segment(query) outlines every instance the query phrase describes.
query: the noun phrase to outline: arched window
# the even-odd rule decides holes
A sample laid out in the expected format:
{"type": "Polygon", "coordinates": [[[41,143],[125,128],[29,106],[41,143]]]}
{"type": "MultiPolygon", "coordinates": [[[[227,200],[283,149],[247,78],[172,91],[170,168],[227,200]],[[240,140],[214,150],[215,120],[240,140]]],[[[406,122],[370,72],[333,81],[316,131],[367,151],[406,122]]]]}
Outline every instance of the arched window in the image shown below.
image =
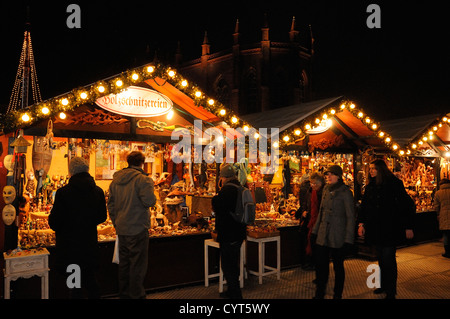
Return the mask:
{"type": "Polygon", "coordinates": [[[216,79],[213,86],[214,90],[215,98],[219,101],[224,105],[226,106],[230,106],[231,91],[229,86],[227,82],[221,74],[216,78],[216,79]]]}
{"type": "Polygon", "coordinates": [[[260,111],[258,103],[258,95],[257,80],[257,76],[255,68],[251,67],[246,73],[244,77],[244,84],[243,82],[244,93],[243,100],[245,101],[246,109],[246,113],[254,113],[260,111]]]}

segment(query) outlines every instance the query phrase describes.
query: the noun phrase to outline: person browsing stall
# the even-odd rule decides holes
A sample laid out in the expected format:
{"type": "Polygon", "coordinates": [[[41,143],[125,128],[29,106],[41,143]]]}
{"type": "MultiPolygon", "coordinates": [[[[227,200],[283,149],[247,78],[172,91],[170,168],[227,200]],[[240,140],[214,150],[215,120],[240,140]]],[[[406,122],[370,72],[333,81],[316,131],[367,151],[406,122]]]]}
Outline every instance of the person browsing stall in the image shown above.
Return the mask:
{"type": "Polygon", "coordinates": [[[71,264],[79,265],[81,272],[81,288],[70,288],[70,297],[75,299],[82,298],[86,295],[90,299],[97,299],[101,297],[96,274],[99,264],[99,257],[97,233],[97,225],[105,221],[107,217],[105,195],[102,189],[97,186],[93,178],[89,173],[89,164],[83,157],[73,157],[69,164],[69,170],[70,178],[68,184],[56,191],[54,204],[48,218],[50,228],[55,231],[56,241],[56,248],[57,270],[64,276],[68,276],[67,266],[71,264]]]}
{"type": "Polygon", "coordinates": [[[113,180],[110,185],[109,190],[108,208],[110,217],[119,239],[119,297],[123,299],[145,299],[144,280],[147,272],[148,258],[148,247],[149,237],[148,230],[150,227],[150,213],[149,208],[155,205],[156,201],[156,197],[154,193],[154,182],[143,170],[143,166],[145,158],[142,152],[134,151],[127,156],[128,167],[116,172],[113,176],[113,180]]]}
{"type": "Polygon", "coordinates": [[[216,222],[217,240],[220,244],[220,248],[221,264],[224,276],[227,282],[227,290],[223,295],[231,299],[242,299],[241,289],[239,283],[239,267],[240,249],[242,244],[246,237],[246,225],[239,223],[231,216],[230,212],[235,210],[238,194],[238,188],[228,184],[241,185],[237,178],[235,169],[231,164],[225,163],[220,167],[220,183],[223,185],[217,195],[212,198],[212,208],[216,215],[216,222]]]}

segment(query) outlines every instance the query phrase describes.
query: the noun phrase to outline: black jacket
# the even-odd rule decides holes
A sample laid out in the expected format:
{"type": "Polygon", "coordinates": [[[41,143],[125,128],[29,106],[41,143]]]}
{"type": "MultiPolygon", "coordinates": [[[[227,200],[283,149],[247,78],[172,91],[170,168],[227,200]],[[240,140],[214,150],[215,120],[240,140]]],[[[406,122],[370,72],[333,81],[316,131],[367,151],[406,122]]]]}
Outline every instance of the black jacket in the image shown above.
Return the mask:
{"type": "Polygon", "coordinates": [[[107,217],[106,202],[103,190],[95,184],[93,177],[87,173],[80,173],[72,176],[67,185],[61,188],[56,192],[54,205],[49,216],[49,226],[55,231],[56,239],[56,253],[58,266],[64,268],[73,263],[82,266],[96,266],[98,262],[98,254],[97,225],[105,221],[107,217]]]}
{"type": "Polygon", "coordinates": [[[218,242],[232,242],[244,240],[246,237],[246,225],[236,222],[231,215],[230,212],[235,210],[238,192],[237,194],[238,189],[236,187],[226,184],[233,183],[240,186],[238,179],[233,179],[224,185],[217,195],[212,198],[212,206],[213,210],[216,214],[216,228],[218,236],[218,242]]]}
{"type": "Polygon", "coordinates": [[[365,233],[365,239],[367,243],[388,246],[394,246],[399,244],[405,240],[405,229],[413,229],[415,211],[416,213],[414,202],[406,192],[404,187],[402,181],[394,176],[390,176],[382,185],[377,185],[373,180],[368,184],[363,195],[358,218],[358,222],[364,223],[365,233]]]}

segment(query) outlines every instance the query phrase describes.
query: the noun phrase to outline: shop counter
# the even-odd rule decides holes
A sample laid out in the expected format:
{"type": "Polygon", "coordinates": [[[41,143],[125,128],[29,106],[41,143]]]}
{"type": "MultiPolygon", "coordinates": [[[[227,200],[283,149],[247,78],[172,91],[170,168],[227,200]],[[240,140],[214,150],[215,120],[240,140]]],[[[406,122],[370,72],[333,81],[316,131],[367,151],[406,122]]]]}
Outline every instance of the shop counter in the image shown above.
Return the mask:
{"type": "MultiPolygon", "coordinates": [[[[149,291],[191,284],[201,284],[204,280],[204,240],[211,238],[211,234],[207,232],[173,236],[149,237],[149,254],[148,271],[144,283],[145,289],[149,291]]],[[[102,296],[118,296],[118,265],[112,262],[115,241],[99,242],[100,264],[100,270],[98,274],[98,279],[102,296]]],[[[298,266],[300,262],[300,251],[299,226],[279,227],[281,242],[281,269],[298,266]]],[[[51,246],[46,248],[50,252],[49,259],[50,276],[49,281],[49,299],[65,299],[69,298],[66,287],[66,278],[56,271],[56,262],[55,247],[51,246]]],[[[40,299],[39,293],[34,294],[34,291],[39,291],[40,282],[32,278],[24,280],[20,279],[11,284],[12,288],[11,299],[40,299]]],[[[257,270],[257,246],[249,242],[247,253],[247,265],[257,270]]],[[[268,243],[266,249],[266,265],[276,265],[277,258],[276,247],[268,243]]],[[[218,258],[218,255],[212,254],[210,258],[218,258]]]]}

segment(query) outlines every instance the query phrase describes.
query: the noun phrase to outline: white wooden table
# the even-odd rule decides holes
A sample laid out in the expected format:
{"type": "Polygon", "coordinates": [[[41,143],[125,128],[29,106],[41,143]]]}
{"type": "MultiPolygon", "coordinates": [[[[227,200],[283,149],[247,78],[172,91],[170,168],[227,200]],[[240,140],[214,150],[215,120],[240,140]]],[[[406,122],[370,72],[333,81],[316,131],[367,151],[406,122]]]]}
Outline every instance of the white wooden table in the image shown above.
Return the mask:
{"type": "Polygon", "coordinates": [[[41,299],[49,299],[49,276],[48,259],[49,253],[47,249],[44,248],[39,250],[26,250],[10,255],[4,252],[3,254],[5,262],[4,277],[4,286],[5,290],[4,295],[4,299],[10,299],[10,282],[22,278],[26,279],[35,276],[41,277],[41,299]]]}

